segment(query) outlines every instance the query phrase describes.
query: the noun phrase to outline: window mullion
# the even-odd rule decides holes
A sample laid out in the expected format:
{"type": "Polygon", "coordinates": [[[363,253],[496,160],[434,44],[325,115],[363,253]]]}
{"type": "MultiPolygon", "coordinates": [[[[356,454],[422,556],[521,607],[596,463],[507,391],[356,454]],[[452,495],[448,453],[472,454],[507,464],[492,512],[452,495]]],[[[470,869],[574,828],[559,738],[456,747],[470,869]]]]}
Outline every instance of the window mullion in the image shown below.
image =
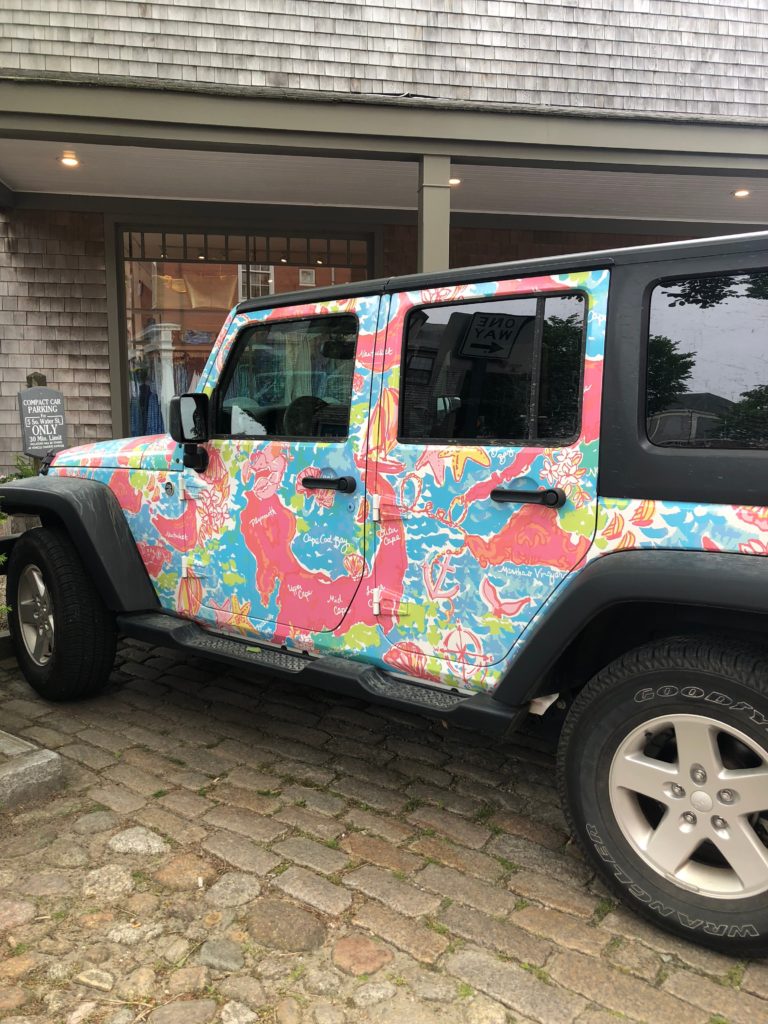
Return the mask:
{"type": "Polygon", "coordinates": [[[540,296],[537,300],[532,352],[531,379],[528,424],[528,440],[534,440],[538,435],[539,402],[544,320],[546,299],[540,296]]]}

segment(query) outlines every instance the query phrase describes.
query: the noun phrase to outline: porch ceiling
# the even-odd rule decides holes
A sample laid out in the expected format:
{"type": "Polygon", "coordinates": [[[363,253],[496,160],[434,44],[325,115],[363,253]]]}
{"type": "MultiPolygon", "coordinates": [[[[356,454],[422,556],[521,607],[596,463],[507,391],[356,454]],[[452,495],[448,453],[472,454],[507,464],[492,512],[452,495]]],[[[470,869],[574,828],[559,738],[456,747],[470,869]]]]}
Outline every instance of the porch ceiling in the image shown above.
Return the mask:
{"type": "MultiPolygon", "coordinates": [[[[415,210],[417,206],[417,164],[409,161],[210,151],[54,141],[14,138],[0,140],[0,181],[15,192],[37,194],[357,208],[415,210]],[[76,169],[66,169],[58,162],[63,149],[74,148],[82,164],[76,169]]],[[[608,219],[756,225],[768,224],[768,178],[735,173],[703,174],[661,173],[455,163],[451,171],[462,183],[452,190],[452,210],[467,213],[608,219]],[[734,199],[732,191],[749,188],[751,195],[743,200],[734,199]]]]}

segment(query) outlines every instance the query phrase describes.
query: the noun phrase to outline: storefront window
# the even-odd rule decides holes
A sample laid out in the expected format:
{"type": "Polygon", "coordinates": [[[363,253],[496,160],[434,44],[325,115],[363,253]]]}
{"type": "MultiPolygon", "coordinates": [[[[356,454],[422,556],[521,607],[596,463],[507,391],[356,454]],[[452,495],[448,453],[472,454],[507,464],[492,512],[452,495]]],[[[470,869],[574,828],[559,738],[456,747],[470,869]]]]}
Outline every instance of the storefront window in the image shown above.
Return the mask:
{"type": "Polygon", "coordinates": [[[365,239],[352,239],[130,231],[123,234],[124,275],[130,421],[130,434],[136,436],[167,431],[170,397],[195,389],[223,320],[235,302],[277,293],[363,280],[369,275],[369,245],[365,239]]]}

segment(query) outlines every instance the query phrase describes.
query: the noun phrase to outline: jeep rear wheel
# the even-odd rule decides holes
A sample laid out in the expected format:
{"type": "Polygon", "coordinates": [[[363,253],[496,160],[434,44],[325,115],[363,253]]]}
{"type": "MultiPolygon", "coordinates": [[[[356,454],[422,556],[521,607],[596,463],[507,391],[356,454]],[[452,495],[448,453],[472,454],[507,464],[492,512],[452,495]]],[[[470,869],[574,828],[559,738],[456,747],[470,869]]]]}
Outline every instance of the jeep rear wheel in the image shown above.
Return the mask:
{"type": "Polygon", "coordinates": [[[107,683],[114,661],[116,642],[115,617],[104,605],[69,538],[63,531],[39,527],[24,534],[13,547],[8,566],[7,601],[10,606],[9,626],[22,672],[29,683],[41,696],[53,701],[73,700],[95,694],[107,683]]]}
{"type": "Polygon", "coordinates": [[[685,938],[733,955],[752,956],[768,953],[768,660],[759,652],[729,645],[717,646],[694,640],[672,640],[650,645],[628,653],[598,674],[581,692],[568,715],[559,744],[559,783],[571,828],[604,882],[623,900],[657,924],[685,938]]]}

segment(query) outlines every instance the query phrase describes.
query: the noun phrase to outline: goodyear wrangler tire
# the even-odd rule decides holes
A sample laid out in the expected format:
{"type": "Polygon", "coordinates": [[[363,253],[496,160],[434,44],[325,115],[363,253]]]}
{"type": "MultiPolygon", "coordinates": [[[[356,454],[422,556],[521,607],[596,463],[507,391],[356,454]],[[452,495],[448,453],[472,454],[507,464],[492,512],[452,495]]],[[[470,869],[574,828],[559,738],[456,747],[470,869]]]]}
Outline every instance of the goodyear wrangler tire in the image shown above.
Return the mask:
{"type": "Polygon", "coordinates": [[[9,626],[22,672],[29,683],[41,696],[52,701],[74,700],[95,694],[107,684],[114,661],[116,642],[115,617],[105,606],[91,581],[75,548],[66,533],[57,529],[39,528],[24,533],[13,547],[8,565],[6,601],[10,605],[9,626]]]}
{"type": "Polygon", "coordinates": [[[561,735],[559,753],[559,785],[570,828],[605,884],[623,901],[656,924],[684,938],[738,957],[768,954],[768,660],[760,651],[736,645],[706,643],[692,638],[658,642],[630,652],[605,668],[582,690],[571,709],[561,735]]]}

